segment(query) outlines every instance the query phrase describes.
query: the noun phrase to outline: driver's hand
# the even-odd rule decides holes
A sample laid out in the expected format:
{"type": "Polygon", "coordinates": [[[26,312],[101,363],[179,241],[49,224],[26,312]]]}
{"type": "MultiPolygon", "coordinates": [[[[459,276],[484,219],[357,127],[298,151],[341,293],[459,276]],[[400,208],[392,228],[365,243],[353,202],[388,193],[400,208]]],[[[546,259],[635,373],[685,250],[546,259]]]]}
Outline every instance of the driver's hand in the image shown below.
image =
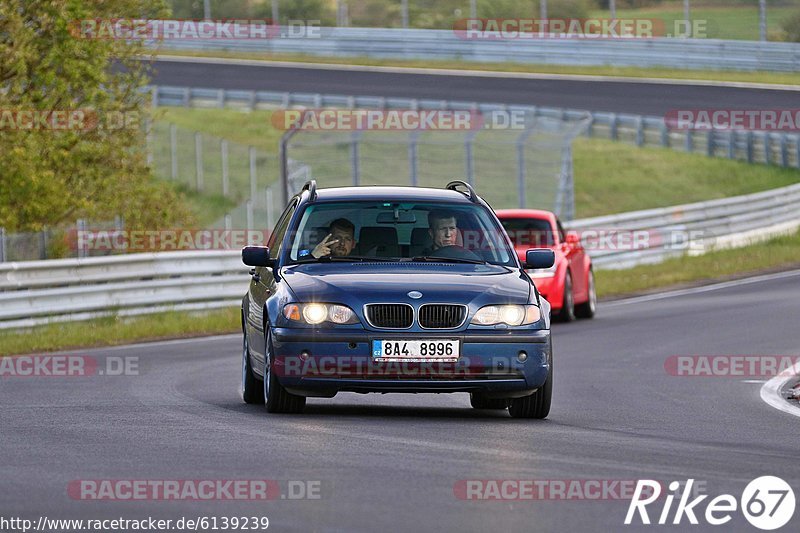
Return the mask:
{"type": "Polygon", "coordinates": [[[332,234],[328,234],[314,249],[311,255],[317,259],[321,257],[330,255],[331,251],[330,247],[339,241],[336,239],[331,240],[333,236],[332,234]]]}

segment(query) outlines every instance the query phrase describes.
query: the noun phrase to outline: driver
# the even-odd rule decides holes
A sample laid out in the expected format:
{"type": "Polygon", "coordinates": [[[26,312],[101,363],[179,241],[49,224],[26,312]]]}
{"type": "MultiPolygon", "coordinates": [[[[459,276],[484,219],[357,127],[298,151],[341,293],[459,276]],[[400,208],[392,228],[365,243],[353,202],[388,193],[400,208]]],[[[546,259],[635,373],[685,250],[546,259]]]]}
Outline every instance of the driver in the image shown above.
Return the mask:
{"type": "Polygon", "coordinates": [[[355,228],[354,224],[345,218],[339,218],[330,223],[328,235],[315,247],[311,253],[312,257],[318,258],[326,256],[348,256],[356,246],[355,237],[355,228]]]}
{"type": "Polygon", "coordinates": [[[453,246],[457,245],[457,238],[458,232],[456,215],[453,212],[441,210],[429,211],[428,217],[429,227],[429,231],[433,244],[430,251],[432,252],[444,247],[453,246]]]}

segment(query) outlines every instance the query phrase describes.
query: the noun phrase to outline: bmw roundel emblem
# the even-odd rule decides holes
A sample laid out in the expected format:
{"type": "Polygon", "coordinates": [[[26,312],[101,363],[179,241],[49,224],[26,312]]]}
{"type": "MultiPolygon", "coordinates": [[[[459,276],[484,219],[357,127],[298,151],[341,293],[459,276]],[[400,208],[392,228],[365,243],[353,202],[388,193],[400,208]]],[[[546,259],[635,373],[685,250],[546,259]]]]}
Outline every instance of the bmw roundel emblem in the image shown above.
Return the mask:
{"type": "Polygon", "coordinates": [[[421,292],[417,291],[412,291],[406,294],[413,299],[418,299],[422,297],[423,296],[421,292]]]}

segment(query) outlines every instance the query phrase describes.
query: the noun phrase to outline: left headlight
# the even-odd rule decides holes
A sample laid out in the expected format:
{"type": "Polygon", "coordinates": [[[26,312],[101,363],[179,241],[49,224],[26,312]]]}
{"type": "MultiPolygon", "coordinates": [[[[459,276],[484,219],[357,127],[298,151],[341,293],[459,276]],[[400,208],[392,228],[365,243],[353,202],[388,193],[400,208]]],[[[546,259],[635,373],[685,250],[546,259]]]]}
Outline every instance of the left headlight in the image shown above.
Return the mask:
{"type": "Polygon", "coordinates": [[[284,305],[283,312],[283,316],[288,320],[313,325],[317,325],[327,321],[336,324],[344,325],[349,324],[355,324],[359,322],[358,318],[352,310],[348,307],[340,304],[310,303],[301,304],[295,303],[284,305]]]}
{"type": "Polygon", "coordinates": [[[519,326],[532,324],[540,320],[541,316],[541,312],[538,306],[534,305],[489,305],[481,308],[473,317],[470,323],[474,325],[481,325],[485,326],[501,324],[506,324],[510,326],[519,326]]]}

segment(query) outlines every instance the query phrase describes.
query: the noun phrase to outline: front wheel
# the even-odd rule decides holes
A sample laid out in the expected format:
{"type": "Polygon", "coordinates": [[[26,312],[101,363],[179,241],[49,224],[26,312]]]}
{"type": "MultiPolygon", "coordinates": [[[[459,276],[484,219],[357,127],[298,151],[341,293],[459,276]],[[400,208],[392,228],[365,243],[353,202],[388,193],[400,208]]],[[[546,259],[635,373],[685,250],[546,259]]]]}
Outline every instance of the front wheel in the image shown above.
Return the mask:
{"type": "Polygon", "coordinates": [[[543,386],[531,395],[520,398],[511,399],[509,403],[509,414],[514,418],[524,418],[543,419],[547,417],[551,406],[553,375],[552,356],[550,362],[550,367],[547,378],[543,386]]]}
{"type": "Polygon", "coordinates": [[[242,366],[242,397],[245,403],[250,404],[264,404],[263,386],[260,380],[257,379],[252,370],[248,343],[246,335],[244,335],[243,343],[242,366]]]}
{"type": "Polygon", "coordinates": [[[575,313],[578,318],[594,318],[596,311],[597,299],[595,286],[594,275],[591,269],[588,274],[587,284],[588,288],[588,298],[586,302],[578,305],[575,308],[575,313]]]}
{"type": "Polygon", "coordinates": [[[306,397],[295,395],[288,392],[279,382],[273,370],[273,363],[271,339],[271,333],[267,333],[267,339],[264,368],[263,391],[263,395],[265,399],[266,410],[271,413],[301,413],[304,409],[306,402],[306,397]]]}

